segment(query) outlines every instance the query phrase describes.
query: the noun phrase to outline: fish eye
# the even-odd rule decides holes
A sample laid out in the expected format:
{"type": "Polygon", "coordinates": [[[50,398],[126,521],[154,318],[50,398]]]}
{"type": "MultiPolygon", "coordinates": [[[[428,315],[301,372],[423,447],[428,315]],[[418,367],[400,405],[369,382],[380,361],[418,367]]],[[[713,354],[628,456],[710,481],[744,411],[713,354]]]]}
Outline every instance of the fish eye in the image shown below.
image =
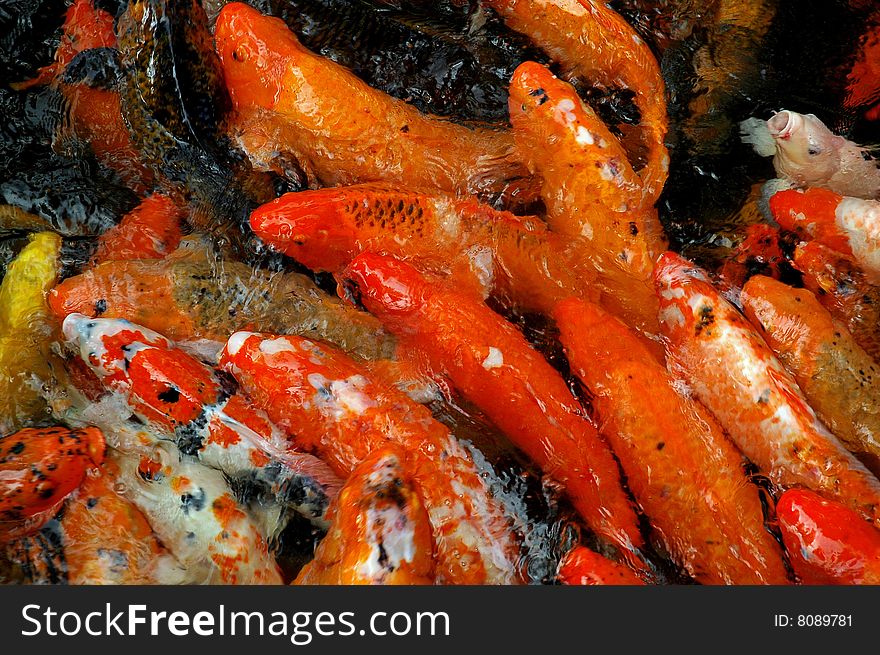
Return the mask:
{"type": "Polygon", "coordinates": [[[808,150],[808,154],[812,156],[814,156],[821,153],[821,150],[815,147],[810,147],[808,150]]]}
{"type": "Polygon", "coordinates": [[[249,54],[247,50],[243,45],[238,45],[232,52],[232,56],[235,61],[242,63],[246,62],[249,58],[249,54]]]}

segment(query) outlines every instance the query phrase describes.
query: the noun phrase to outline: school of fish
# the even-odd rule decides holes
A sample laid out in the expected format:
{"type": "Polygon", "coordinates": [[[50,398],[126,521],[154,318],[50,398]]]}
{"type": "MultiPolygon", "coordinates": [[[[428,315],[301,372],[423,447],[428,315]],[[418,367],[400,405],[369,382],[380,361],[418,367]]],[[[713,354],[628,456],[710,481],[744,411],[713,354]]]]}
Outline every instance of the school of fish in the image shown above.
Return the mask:
{"type": "Polygon", "coordinates": [[[765,214],[719,271],[707,270],[670,249],[656,207],[670,171],[666,90],[656,56],[628,22],[600,0],[484,0],[484,10],[546,57],[520,63],[506,78],[509,122],[463,121],[427,113],[305,46],[286,21],[236,1],[206,10],[199,0],[127,0],[114,16],[93,0],[73,0],[54,61],[14,88],[56,87],[71,109],[63,140],[81,142],[139,198],[138,205],[97,236],[95,247],[75,271],[62,267],[62,238],[34,216],[9,211],[32,234],[0,282],[0,580],[35,584],[529,584],[530,523],[471,429],[489,431],[578,528],[556,553],[547,582],[571,585],[646,585],[682,581],[719,585],[880,584],[880,168],[868,150],[832,132],[818,117],[787,110],[742,122],[743,140],[772,161],[777,177],[764,187],[765,214]],[[628,91],[638,115],[633,125],[609,125],[579,92],[584,83],[628,91]],[[280,554],[292,529],[315,535],[311,553],[294,568],[280,554]],[[550,327],[551,348],[522,327],[524,315],[550,327]],[[449,420],[449,407],[479,415],[474,429],[449,420]]]}

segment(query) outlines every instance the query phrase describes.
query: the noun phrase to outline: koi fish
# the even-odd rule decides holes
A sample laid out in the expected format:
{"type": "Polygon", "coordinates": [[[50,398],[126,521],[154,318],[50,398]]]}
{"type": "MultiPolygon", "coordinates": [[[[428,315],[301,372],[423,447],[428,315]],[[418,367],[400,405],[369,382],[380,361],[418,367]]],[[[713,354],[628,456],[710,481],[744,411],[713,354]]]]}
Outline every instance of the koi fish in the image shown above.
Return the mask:
{"type": "Polygon", "coordinates": [[[675,375],[686,380],[699,400],[714,414],[739,449],[776,484],[784,488],[800,484],[839,500],[872,521],[880,520],[880,482],[828,430],[818,419],[794,380],[748,321],[714,289],[703,271],[674,253],[667,252],[659,259],[655,275],[661,310],[661,324],[666,340],[670,367],[675,375]]]}
{"type": "Polygon", "coordinates": [[[123,217],[118,224],[100,236],[96,251],[92,259],[93,265],[108,261],[143,259],[160,259],[174,251],[178,246],[182,237],[180,224],[183,214],[175,202],[165,196],[155,194],[146,198],[134,209],[123,217]]]}
{"type": "Polygon", "coordinates": [[[650,207],[658,198],[668,175],[669,159],[664,142],[668,126],[664,82],[656,59],[648,46],[622,17],[603,3],[593,0],[488,0],[485,4],[499,13],[511,29],[524,34],[559,63],[566,79],[579,78],[596,82],[606,87],[622,86],[634,92],[634,100],[641,116],[642,141],[647,148],[646,163],[640,174],[645,203],[650,207]]]}
{"type": "Polygon", "coordinates": [[[646,584],[627,567],[612,561],[593,551],[583,546],[577,546],[567,553],[560,562],[557,572],[557,578],[564,585],[614,585],[641,586],[646,584]]]}
{"type": "Polygon", "coordinates": [[[119,83],[121,75],[118,52],[110,46],[82,51],[76,56],[55,80],[66,102],[68,120],[62,123],[56,134],[55,140],[62,148],[77,151],[68,144],[73,142],[90,150],[101,164],[111,170],[130,188],[140,195],[148,193],[155,184],[155,176],[141,160],[123,117],[119,83]]]}
{"type": "Polygon", "coordinates": [[[36,77],[24,82],[12,84],[12,88],[20,91],[52,82],[74,58],[78,53],[91,49],[107,47],[115,47],[114,17],[106,11],[95,7],[92,0],[74,0],[73,4],[68,7],[65,16],[60,43],[56,50],[53,62],[39,69],[36,77]]]}
{"type": "Polygon", "coordinates": [[[569,296],[594,297],[592,269],[582,270],[569,254],[563,241],[545,229],[539,219],[523,218],[495,210],[472,199],[459,199],[454,196],[403,191],[376,185],[359,185],[287,194],[259,208],[251,214],[250,224],[262,241],[296,259],[311,269],[339,274],[359,252],[378,252],[416,261],[437,270],[458,273],[457,278],[481,292],[494,288],[496,294],[508,296],[521,308],[549,313],[557,301],[569,296]]]}
{"type": "Polygon", "coordinates": [[[56,282],[59,268],[58,258],[61,250],[61,238],[55,232],[41,232],[30,235],[28,244],[8,266],[0,287],[0,432],[7,433],[51,417],[41,388],[52,376],[47,343],[52,330],[46,298],[47,293],[56,282]]]}
{"type": "Polygon", "coordinates": [[[583,258],[597,268],[600,283],[607,287],[599,302],[628,323],[650,334],[656,334],[656,301],[649,282],[654,259],[665,247],[661,227],[653,209],[643,204],[640,182],[615,138],[590,108],[580,99],[572,86],[554,77],[546,67],[527,61],[518,67],[511,82],[510,111],[515,135],[521,151],[529,153],[530,163],[543,179],[541,194],[547,208],[547,220],[553,231],[578,239],[583,258]]]}
{"type": "Polygon", "coordinates": [[[794,256],[795,267],[803,274],[803,285],[815,294],[818,301],[838,320],[844,324],[860,346],[876,361],[880,360],[880,287],[873,285],[862,270],[849,259],[816,242],[812,241],[797,246],[794,256]]]}
{"type": "Polygon", "coordinates": [[[851,196],[859,198],[880,198],[880,167],[865,149],[841,136],[833,134],[825,124],[814,115],[785,110],[777,113],[765,122],[758,119],[749,119],[740,124],[744,142],[752,144],[758,154],[772,157],[777,176],[790,180],[800,187],[822,187],[844,196],[851,196]]]}
{"type": "Polygon", "coordinates": [[[754,276],[744,287],[741,295],[744,312],[753,324],[761,328],[764,338],[794,378],[821,419],[851,452],[857,452],[875,473],[880,472],[880,368],[856,342],[843,325],[833,319],[808,289],[796,289],[764,276],[754,276]]]}
{"type": "Polygon", "coordinates": [[[762,223],[747,226],[745,237],[737,246],[731,257],[725,260],[719,273],[719,279],[737,295],[751,275],[764,275],[778,279],[782,273],[781,268],[787,261],[779,243],[779,230],[769,225],[762,223]]]}
{"type": "Polygon", "coordinates": [[[429,516],[433,532],[438,580],[454,584],[508,584],[519,580],[516,568],[517,548],[508,522],[468,453],[450,433],[448,428],[434,419],[429,410],[401,392],[376,380],[364,366],[332,347],[297,336],[280,336],[239,332],[230,337],[221,356],[221,367],[236,378],[253,402],[293,439],[297,446],[322,458],[342,477],[348,477],[370,454],[395,444],[401,447],[429,516]]]}
{"type": "Polygon", "coordinates": [[[238,141],[252,160],[270,168],[280,152],[294,159],[312,179],[326,186],[382,181],[417,189],[437,189],[462,195],[502,189],[508,181],[527,176],[509,132],[459,125],[420,113],[417,109],[368,86],[346,69],[305,49],[282,20],[264,15],[243,3],[233,2],[225,5],[218,18],[215,30],[216,47],[238,119],[238,141]]]}
{"type": "Polygon", "coordinates": [[[251,208],[275,196],[270,177],[254,170],[242,156],[229,148],[225,133],[230,102],[203,8],[199,0],[132,0],[117,21],[121,74],[121,105],[132,142],[142,161],[154,175],[161,190],[188,208],[189,221],[196,227],[213,235],[220,244],[239,254],[251,254],[254,245],[248,233],[240,230],[251,208]]]}
{"type": "Polygon", "coordinates": [[[776,511],[784,543],[794,570],[804,584],[841,584],[880,585],[880,531],[868,524],[855,512],[843,505],[802,489],[792,489],[785,492],[778,501],[776,511]]]}
{"type": "Polygon", "coordinates": [[[868,200],[842,196],[823,188],[811,188],[804,190],[791,190],[779,191],[770,198],[770,208],[776,221],[785,229],[793,231],[808,239],[814,239],[824,245],[852,258],[868,275],[873,282],[880,283],[880,201],[868,200]]]}
{"type": "Polygon", "coordinates": [[[93,427],[77,430],[61,427],[25,428],[0,439],[0,541],[38,530],[57,510],[64,498],[77,489],[83,481],[89,468],[100,465],[104,458],[105,443],[102,431],[93,427]]]}
{"type": "Polygon", "coordinates": [[[625,325],[596,306],[572,298],[559,304],[554,314],[571,368],[588,389],[603,432],[621,463],[629,487],[672,558],[702,584],[787,584],[787,576],[779,548],[765,527],[758,491],[746,478],[742,457],[710,415],[697,403],[678,394],[673,379],[635,335],[625,325]]]}
{"type": "Polygon", "coordinates": [[[282,576],[263,536],[254,521],[238,503],[230,490],[221,472],[181,457],[169,449],[170,445],[158,445],[152,457],[114,452],[114,459],[121,471],[120,479],[125,480],[123,493],[146,517],[156,535],[192,577],[198,576],[200,582],[229,584],[282,584],[282,576]]]}
{"type": "Polygon", "coordinates": [[[212,369],[179,349],[159,334],[121,319],[91,319],[80,314],[70,314],[63,323],[64,336],[78,351],[81,358],[109,390],[122,395],[133,413],[177,445],[181,455],[196,457],[201,463],[221,471],[234,481],[244,479],[274,501],[324,526],[323,517],[330,499],[338,490],[337,479],[322,462],[311,456],[294,451],[283,434],[258,410],[214,373],[212,369]]]}
{"type": "Polygon", "coordinates": [[[108,460],[96,473],[87,475],[76,493],[69,498],[62,511],[37,534],[10,545],[9,554],[23,568],[26,581],[30,584],[38,583],[87,585],[179,583],[185,579],[185,573],[180,566],[158,541],[145,517],[133,504],[117,493],[118,469],[108,460]]]}
{"type": "Polygon", "coordinates": [[[575,507],[590,528],[631,555],[642,543],[632,506],[621,485],[620,474],[610,450],[589,421],[563,379],[513,326],[485,306],[478,298],[431,283],[410,265],[387,257],[365,253],[354,259],[344,274],[358,289],[361,302],[410,348],[424,354],[432,369],[448,378],[467,399],[475,404],[527,455],[565,489],[575,507]]]}
{"type": "Polygon", "coordinates": [[[330,528],[316,550],[314,559],[301,570],[293,584],[300,585],[331,584],[367,584],[400,585],[431,584],[433,579],[433,557],[431,525],[428,514],[404,465],[405,454],[395,447],[385,447],[371,454],[355,468],[328,512],[330,528]]]}
{"type": "Polygon", "coordinates": [[[48,299],[52,311],[60,319],[72,313],[108,318],[125,318],[179,341],[194,339],[225,340],[233,331],[251,328],[298,333],[326,340],[367,359],[392,356],[395,347],[393,340],[382,328],[378,320],[327,295],[308,278],[297,273],[274,274],[255,270],[243,263],[231,261],[213,262],[204,253],[179,252],[161,260],[110,261],[63,281],[52,289],[48,299]]]}

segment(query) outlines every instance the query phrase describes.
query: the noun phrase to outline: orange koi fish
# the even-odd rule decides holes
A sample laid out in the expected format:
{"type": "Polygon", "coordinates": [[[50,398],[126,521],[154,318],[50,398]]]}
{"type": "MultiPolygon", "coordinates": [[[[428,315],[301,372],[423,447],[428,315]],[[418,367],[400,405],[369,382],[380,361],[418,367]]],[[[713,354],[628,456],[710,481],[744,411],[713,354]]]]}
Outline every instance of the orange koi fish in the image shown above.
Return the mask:
{"type": "Polygon", "coordinates": [[[116,38],[114,30],[114,17],[107,12],[94,6],[93,0],[75,0],[66,11],[61,40],[52,63],[40,68],[36,77],[28,81],[10,85],[17,90],[21,90],[50,83],[57,77],[78,53],[89,49],[116,46],[116,38]]]}
{"type": "Polygon", "coordinates": [[[880,531],[863,521],[859,515],[843,505],[802,489],[792,489],[785,492],[778,501],[776,511],[782,535],[793,569],[804,584],[880,585],[880,531]]]}
{"type": "Polygon", "coordinates": [[[850,451],[857,453],[875,473],[880,473],[880,368],[858,344],[842,324],[834,320],[809,290],[793,288],[767,277],[755,276],[743,288],[741,297],[745,315],[757,326],[761,328],[764,338],[794,378],[819,416],[850,451]]]}
{"type": "Polygon", "coordinates": [[[182,580],[183,571],[157,540],[146,518],[133,504],[116,492],[118,470],[110,460],[94,473],[86,475],[81,486],[68,500],[56,520],[49,523],[38,533],[10,545],[9,554],[12,560],[21,564],[27,584],[55,584],[96,585],[173,583],[182,580]]]}
{"type": "Polygon", "coordinates": [[[874,283],[880,282],[880,201],[842,196],[822,187],[803,190],[786,190],[775,193],[769,201],[774,218],[783,228],[793,231],[808,239],[814,239],[824,245],[852,258],[865,272],[874,283]]]}
{"type": "Polygon", "coordinates": [[[221,356],[221,366],[237,379],[252,400],[302,448],[323,458],[341,476],[346,477],[372,453],[394,443],[402,448],[432,524],[438,580],[456,584],[508,584],[518,580],[516,546],[510,526],[467,452],[450,433],[448,428],[434,419],[429,411],[395,388],[378,382],[362,365],[332,347],[292,335],[280,336],[239,332],[230,337],[221,356]]]}
{"type": "Polygon", "coordinates": [[[653,334],[657,333],[656,304],[650,281],[654,258],[666,248],[655,210],[643,207],[640,182],[613,135],[580,99],[572,86],[554,77],[547,68],[533,62],[526,62],[517,67],[511,83],[510,110],[512,123],[521,151],[529,153],[530,163],[543,179],[542,196],[546,205],[549,225],[554,231],[579,239],[582,257],[596,267],[600,281],[607,289],[600,302],[635,328],[653,334]]]}
{"type": "Polygon", "coordinates": [[[646,584],[627,567],[614,562],[583,546],[577,546],[567,553],[560,563],[557,572],[557,578],[563,585],[614,585],[641,586],[646,584]]]}
{"type": "Polygon", "coordinates": [[[177,249],[182,237],[180,222],[184,214],[173,200],[165,196],[155,194],[146,198],[129,213],[124,216],[118,224],[101,235],[92,263],[97,264],[109,261],[115,261],[139,259],[160,259],[177,249]]]}
{"type": "Polygon", "coordinates": [[[688,382],[698,399],[712,411],[738,447],[776,484],[783,487],[803,485],[839,500],[872,521],[880,520],[880,482],[828,430],[818,419],[795,382],[752,326],[712,285],[703,271],[670,251],[661,256],[656,269],[656,282],[661,308],[661,325],[666,338],[670,366],[674,373],[688,382]]]}
{"type": "Polygon", "coordinates": [[[635,92],[635,102],[641,114],[642,140],[647,148],[646,163],[639,175],[646,203],[651,206],[660,194],[668,174],[669,160],[664,141],[668,127],[664,82],[656,59],[648,46],[622,17],[602,2],[594,0],[488,0],[486,5],[499,13],[511,29],[525,34],[560,64],[566,79],[579,78],[596,82],[606,87],[623,87],[635,92]]]}
{"type": "Polygon", "coordinates": [[[757,488],[747,481],[741,455],[725,437],[720,427],[701,406],[677,393],[673,379],[643,343],[625,325],[596,306],[572,298],[560,304],[554,313],[572,370],[588,388],[604,435],[609,441],[623,468],[629,486],[672,558],[702,584],[787,584],[787,578],[779,547],[765,527],[757,488]]]}
{"type": "Polygon", "coordinates": [[[880,297],[880,287],[873,285],[862,270],[849,259],[814,241],[797,246],[793,260],[797,268],[803,275],[804,286],[815,294],[817,299],[834,317],[842,322],[860,345],[875,361],[880,361],[880,297]]]}
{"type": "Polygon", "coordinates": [[[376,185],[359,185],[286,194],[252,212],[250,223],[255,232],[264,242],[296,259],[313,270],[328,271],[339,274],[359,252],[377,252],[415,261],[434,270],[457,273],[459,280],[482,291],[488,286],[526,310],[549,312],[558,301],[568,296],[593,297],[594,274],[591,268],[578,267],[576,258],[568,255],[565,243],[547,230],[539,219],[523,218],[493,209],[473,199],[461,199],[448,195],[403,191],[376,185]]]}
{"type": "Polygon", "coordinates": [[[213,261],[203,254],[176,253],[162,260],[110,261],[63,281],[49,293],[48,304],[59,320],[72,313],[105,318],[125,318],[177,341],[196,339],[224,340],[238,329],[259,329],[298,333],[326,340],[367,359],[392,356],[395,343],[376,319],[343,303],[319,289],[310,279],[297,273],[274,274],[255,270],[243,263],[232,261],[213,261]]]}
{"type": "Polygon", "coordinates": [[[265,493],[274,501],[311,519],[321,521],[330,499],[338,489],[337,479],[321,461],[293,450],[284,435],[240,394],[234,392],[211,368],[175,347],[159,334],[121,319],[91,319],[80,314],[71,314],[63,322],[65,338],[76,347],[82,359],[110,391],[121,394],[135,415],[174,442],[183,455],[196,457],[203,464],[222,471],[233,480],[242,479],[266,489],[265,493]]]}
{"type": "Polygon", "coordinates": [[[37,530],[56,513],[63,499],[77,489],[83,481],[89,468],[100,465],[104,458],[105,446],[104,436],[99,429],[91,427],[80,430],[74,430],[63,427],[26,428],[0,438],[0,540],[7,540],[37,530]]]}
{"type": "Polygon", "coordinates": [[[642,542],[633,508],[621,485],[620,474],[609,447],[604,443],[562,378],[515,328],[474,297],[431,283],[411,266],[388,257],[365,253],[353,260],[344,276],[358,287],[362,303],[399,337],[407,339],[406,346],[424,354],[433,369],[446,376],[466,398],[479,407],[514,443],[565,489],[577,510],[593,530],[631,554],[642,542]]]}
{"type": "Polygon", "coordinates": [[[270,167],[280,152],[294,159],[315,181],[328,186],[375,181],[385,181],[410,187],[466,194],[502,189],[508,181],[527,175],[509,133],[499,130],[459,125],[420,113],[417,109],[368,86],[348,70],[305,49],[281,19],[266,16],[244,4],[235,2],[224,5],[215,27],[216,47],[240,126],[239,141],[252,160],[270,167]]]}
{"type": "Polygon", "coordinates": [[[373,584],[392,585],[425,585],[433,582],[433,556],[431,526],[427,512],[414,486],[414,482],[404,468],[405,454],[395,447],[389,446],[374,452],[355,468],[328,512],[330,529],[317,548],[314,559],[301,570],[293,584],[302,585],[328,584],[335,585],[373,584]]]}

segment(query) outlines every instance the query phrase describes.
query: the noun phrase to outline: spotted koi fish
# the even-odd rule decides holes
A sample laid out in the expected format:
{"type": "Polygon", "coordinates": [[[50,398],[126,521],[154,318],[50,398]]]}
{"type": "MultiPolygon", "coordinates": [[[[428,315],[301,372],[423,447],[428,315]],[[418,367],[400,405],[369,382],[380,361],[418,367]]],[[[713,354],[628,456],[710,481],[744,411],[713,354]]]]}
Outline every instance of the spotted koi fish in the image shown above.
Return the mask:
{"type": "Polygon", "coordinates": [[[394,443],[405,450],[405,457],[428,513],[433,531],[438,580],[454,584],[508,584],[518,581],[517,546],[510,525],[466,450],[457,442],[447,427],[435,420],[429,410],[400,391],[376,379],[366,367],[331,346],[292,335],[284,336],[238,332],[228,339],[220,361],[223,369],[235,376],[254,403],[265,411],[302,449],[322,457],[341,476],[348,476],[372,453],[394,443]]]}
{"type": "Polygon", "coordinates": [[[332,526],[317,548],[314,559],[301,570],[293,584],[299,585],[332,584],[369,584],[398,585],[431,584],[433,580],[432,531],[427,511],[404,464],[405,454],[398,447],[390,446],[374,452],[356,467],[327,513],[332,526]]]}
{"type": "Polygon", "coordinates": [[[865,468],[819,420],[798,386],[748,320],[720,295],[703,271],[671,251],[660,257],[656,272],[656,285],[661,307],[661,324],[666,338],[670,365],[676,376],[686,380],[699,400],[713,412],[736,445],[775,483],[784,488],[801,485],[838,500],[871,521],[880,521],[880,481],[865,468]]]}
{"type": "Polygon", "coordinates": [[[286,194],[252,212],[250,223],[261,240],[313,269],[338,273],[360,252],[377,252],[416,261],[439,272],[448,273],[485,296],[489,291],[511,299],[515,305],[528,311],[550,312],[556,302],[568,296],[595,297],[595,274],[591,267],[580,265],[564,240],[548,231],[539,219],[519,217],[507,212],[497,211],[473,199],[457,198],[449,194],[412,192],[374,184],[366,184],[286,194]]]}
{"type": "Polygon", "coordinates": [[[221,472],[179,455],[169,444],[157,446],[151,457],[114,451],[114,459],[120,465],[122,479],[126,480],[123,494],[143,512],[158,537],[180,563],[187,568],[192,581],[229,584],[282,584],[281,573],[257,524],[237,502],[221,472]]]}
{"type": "Polygon", "coordinates": [[[0,532],[0,540],[23,535],[37,530],[56,513],[64,499],[81,485],[89,468],[101,465],[105,452],[105,440],[101,431],[93,427],[77,430],[60,427],[26,428],[0,438],[0,532]]]}
{"type": "Polygon", "coordinates": [[[133,413],[177,446],[182,455],[196,457],[200,462],[260,491],[266,497],[323,525],[323,516],[330,499],[338,489],[338,479],[320,460],[292,449],[286,437],[257,409],[233,389],[235,385],[192,356],[174,347],[173,343],[157,333],[122,319],[90,319],[80,314],[71,314],[63,322],[65,338],[76,347],[82,359],[108,390],[122,395],[133,413]]]}

